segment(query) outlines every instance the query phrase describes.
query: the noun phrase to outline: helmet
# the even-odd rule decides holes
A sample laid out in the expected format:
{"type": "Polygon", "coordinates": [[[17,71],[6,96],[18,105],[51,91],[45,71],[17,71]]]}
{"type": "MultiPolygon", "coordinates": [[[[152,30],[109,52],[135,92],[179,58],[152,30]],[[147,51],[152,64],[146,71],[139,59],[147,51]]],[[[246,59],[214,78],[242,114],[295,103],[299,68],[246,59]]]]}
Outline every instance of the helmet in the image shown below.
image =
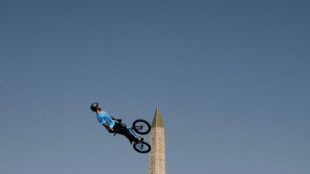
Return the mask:
{"type": "Polygon", "coordinates": [[[92,104],[90,108],[93,112],[96,112],[97,108],[99,105],[98,103],[92,103],[92,104]]]}

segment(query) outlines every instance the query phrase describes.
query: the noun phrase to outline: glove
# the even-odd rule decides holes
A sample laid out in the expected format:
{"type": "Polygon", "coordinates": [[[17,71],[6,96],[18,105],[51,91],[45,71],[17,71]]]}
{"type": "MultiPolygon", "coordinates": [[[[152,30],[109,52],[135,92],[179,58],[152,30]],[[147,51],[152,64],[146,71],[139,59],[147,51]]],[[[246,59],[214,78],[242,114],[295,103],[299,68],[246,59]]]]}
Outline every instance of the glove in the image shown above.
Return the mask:
{"type": "Polygon", "coordinates": [[[117,120],[120,124],[122,121],[122,119],[117,119],[117,120]]]}

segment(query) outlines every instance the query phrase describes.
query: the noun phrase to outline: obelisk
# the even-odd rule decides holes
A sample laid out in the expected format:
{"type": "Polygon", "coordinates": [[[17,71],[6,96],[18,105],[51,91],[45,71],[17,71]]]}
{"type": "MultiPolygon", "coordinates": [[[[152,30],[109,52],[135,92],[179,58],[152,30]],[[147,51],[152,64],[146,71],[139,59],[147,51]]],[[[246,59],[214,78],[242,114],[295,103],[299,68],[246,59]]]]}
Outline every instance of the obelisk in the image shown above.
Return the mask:
{"type": "Polygon", "coordinates": [[[149,154],[149,169],[148,174],[165,174],[165,145],[164,128],[162,120],[158,107],[157,106],[155,113],[152,123],[151,129],[150,140],[150,144],[152,149],[149,154]]]}

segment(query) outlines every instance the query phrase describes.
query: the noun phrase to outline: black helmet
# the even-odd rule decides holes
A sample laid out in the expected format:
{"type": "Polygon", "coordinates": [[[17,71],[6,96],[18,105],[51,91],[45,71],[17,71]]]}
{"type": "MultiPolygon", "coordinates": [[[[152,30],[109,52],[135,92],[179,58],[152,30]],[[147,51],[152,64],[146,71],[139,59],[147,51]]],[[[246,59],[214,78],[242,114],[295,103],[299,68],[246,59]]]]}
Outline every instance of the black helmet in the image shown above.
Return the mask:
{"type": "Polygon", "coordinates": [[[96,112],[97,108],[99,105],[98,103],[93,103],[90,108],[93,112],[96,112]]]}

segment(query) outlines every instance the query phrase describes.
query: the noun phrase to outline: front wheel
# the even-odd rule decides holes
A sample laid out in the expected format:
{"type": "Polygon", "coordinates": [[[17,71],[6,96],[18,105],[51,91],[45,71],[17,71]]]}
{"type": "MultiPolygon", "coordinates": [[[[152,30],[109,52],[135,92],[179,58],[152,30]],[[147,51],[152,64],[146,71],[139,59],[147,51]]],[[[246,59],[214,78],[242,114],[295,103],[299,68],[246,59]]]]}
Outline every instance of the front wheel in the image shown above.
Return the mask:
{"type": "Polygon", "coordinates": [[[151,150],[151,146],[147,143],[143,141],[142,142],[136,143],[133,144],[133,147],[137,152],[142,153],[147,153],[151,150]]]}
{"type": "Polygon", "coordinates": [[[142,119],[137,119],[139,120],[134,121],[132,127],[136,133],[137,132],[139,134],[144,135],[148,134],[150,132],[151,128],[150,124],[146,121],[142,119]]]}

